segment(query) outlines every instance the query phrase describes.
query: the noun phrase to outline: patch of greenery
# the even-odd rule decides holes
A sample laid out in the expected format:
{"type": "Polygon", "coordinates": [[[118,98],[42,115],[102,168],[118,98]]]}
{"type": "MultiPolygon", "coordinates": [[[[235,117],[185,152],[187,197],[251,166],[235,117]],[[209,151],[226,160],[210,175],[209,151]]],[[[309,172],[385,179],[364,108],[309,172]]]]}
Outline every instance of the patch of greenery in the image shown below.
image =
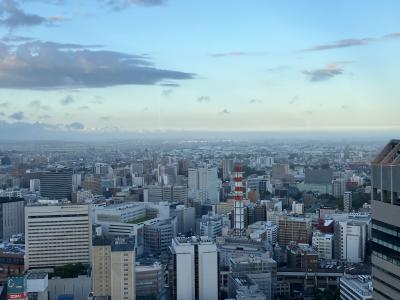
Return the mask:
{"type": "Polygon", "coordinates": [[[78,264],[67,264],[63,266],[59,267],[55,267],[54,272],[50,274],[49,273],[50,278],[56,277],[65,278],[75,278],[79,276],[80,275],[87,275],[88,273],[88,266],[81,263],[76,263],[78,264]]]}
{"type": "Polygon", "coordinates": [[[134,219],[127,222],[127,223],[132,224],[137,224],[153,219],[153,216],[149,215],[145,215],[144,217],[134,219]]]}

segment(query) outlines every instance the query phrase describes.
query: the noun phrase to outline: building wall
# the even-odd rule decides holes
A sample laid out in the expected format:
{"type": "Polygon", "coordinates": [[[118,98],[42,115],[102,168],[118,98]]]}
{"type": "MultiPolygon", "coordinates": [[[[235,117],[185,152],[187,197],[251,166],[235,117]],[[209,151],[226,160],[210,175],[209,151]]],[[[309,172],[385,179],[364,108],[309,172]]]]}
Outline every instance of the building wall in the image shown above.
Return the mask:
{"type": "Polygon", "coordinates": [[[111,299],[130,300],[136,300],[135,270],[135,251],[116,251],[112,250],[111,255],[111,299]]]}
{"type": "Polygon", "coordinates": [[[102,245],[100,246],[93,246],[93,257],[92,270],[93,290],[94,296],[111,296],[111,245],[102,245]]]}
{"type": "Polygon", "coordinates": [[[57,205],[55,206],[27,206],[25,209],[25,232],[26,258],[25,265],[26,269],[43,267],[60,266],[70,263],[78,263],[89,264],[90,260],[91,242],[91,225],[90,210],[87,205],[57,205]]]}

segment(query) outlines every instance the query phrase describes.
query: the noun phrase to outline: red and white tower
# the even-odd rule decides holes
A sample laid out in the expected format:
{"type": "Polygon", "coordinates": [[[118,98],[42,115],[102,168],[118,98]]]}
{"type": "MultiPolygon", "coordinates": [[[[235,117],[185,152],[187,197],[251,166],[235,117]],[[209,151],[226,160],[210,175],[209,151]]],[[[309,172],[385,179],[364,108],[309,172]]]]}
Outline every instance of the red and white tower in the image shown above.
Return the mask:
{"type": "Polygon", "coordinates": [[[236,234],[242,235],[244,232],[244,215],[243,192],[243,173],[240,165],[235,165],[234,170],[234,206],[234,230],[236,234]]]}

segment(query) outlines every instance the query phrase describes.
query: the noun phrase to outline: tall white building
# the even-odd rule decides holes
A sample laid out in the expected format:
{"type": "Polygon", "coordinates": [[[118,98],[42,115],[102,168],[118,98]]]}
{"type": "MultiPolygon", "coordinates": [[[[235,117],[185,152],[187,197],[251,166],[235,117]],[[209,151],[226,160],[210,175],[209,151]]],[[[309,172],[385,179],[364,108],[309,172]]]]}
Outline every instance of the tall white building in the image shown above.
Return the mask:
{"type": "Polygon", "coordinates": [[[336,258],[348,261],[348,262],[357,263],[364,261],[365,257],[366,246],[367,236],[367,226],[364,222],[360,222],[348,220],[336,222],[335,227],[335,252],[336,258]]]}
{"type": "Polygon", "coordinates": [[[343,199],[343,203],[344,211],[346,212],[350,212],[352,208],[352,192],[345,192],[344,195],[343,199]]]}
{"type": "Polygon", "coordinates": [[[173,299],[182,300],[218,300],[218,257],[216,245],[211,238],[203,237],[196,237],[186,238],[180,237],[173,239],[171,249],[174,258],[172,268],[173,284],[172,289],[173,299]]]}
{"type": "Polygon", "coordinates": [[[40,179],[30,179],[30,192],[35,192],[40,191],[40,179]]]}
{"type": "Polygon", "coordinates": [[[312,245],[314,249],[318,252],[318,255],[320,259],[324,259],[331,260],[333,257],[333,234],[325,234],[318,231],[314,231],[316,232],[313,232],[312,241],[312,245]]]}
{"type": "Polygon", "coordinates": [[[293,201],[292,204],[292,213],[297,214],[303,214],[304,212],[304,205],[303,203],[299,203],[295,201],[293,201]]]}
{"type": "Polygon", "coordinates": [[[215,204],[219,202],[219,184],[217,172],[217,168],[208,166],[207,167],[191,168],[188,169],[188,179],[189,197],[198,201],[205,203],[215,204]]]}
{"type": "Polygon", "coordinates": [[[91,226],[90,208],[86,205],[40,205],[25,207],[25,248],[26,253],[25,264],[25,269],[51,267],[74,263],[78,263],[89,264],[90,260],[91,242],[92,231],[91,226]]]}

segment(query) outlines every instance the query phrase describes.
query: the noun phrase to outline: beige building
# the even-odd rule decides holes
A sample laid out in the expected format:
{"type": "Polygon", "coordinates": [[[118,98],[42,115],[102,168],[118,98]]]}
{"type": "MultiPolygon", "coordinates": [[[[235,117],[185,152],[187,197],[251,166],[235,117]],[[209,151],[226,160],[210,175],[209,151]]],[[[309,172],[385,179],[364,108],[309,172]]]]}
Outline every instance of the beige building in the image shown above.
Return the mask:
{"type": "Polygon", "coordinates": [[[111,294],[111,240],[103,237],[96,237],[93,241],[93,245],[92,249],[93,253],[92,273],[93,287],[93,292],[94,296],[110,296],[111,294]]]}
{"type": "Polygon", "coordinates": [[[25,269],[37,268],[42,268],[60,266],[77,263],[90,264],[91,238],[91,223],[90,210],[87,205],[81,205],[61,204],[59,205],[43,205],[27,206],[25,209],[25,228],[26,240],[25,244],[26,250],[25,269]]]}
{"type": "Polygon", "coordinates": [[[280,246],[287,246],[290,242],[305,243],[309,243],[311,236],[311,219],[302,217],[283,216],[279,220],[279,231],[278,238],[280,246]]]}
{"type": "Polygon", "coordinates": [[[111,299],[132,300],[136,299],[135,261],[134,240],[127,238],[117,238],[113,241],[102,237],[96,237],[93,242],[93,272],[92,276],[93,280],[93,296],[111,296],[111,299]]]}

